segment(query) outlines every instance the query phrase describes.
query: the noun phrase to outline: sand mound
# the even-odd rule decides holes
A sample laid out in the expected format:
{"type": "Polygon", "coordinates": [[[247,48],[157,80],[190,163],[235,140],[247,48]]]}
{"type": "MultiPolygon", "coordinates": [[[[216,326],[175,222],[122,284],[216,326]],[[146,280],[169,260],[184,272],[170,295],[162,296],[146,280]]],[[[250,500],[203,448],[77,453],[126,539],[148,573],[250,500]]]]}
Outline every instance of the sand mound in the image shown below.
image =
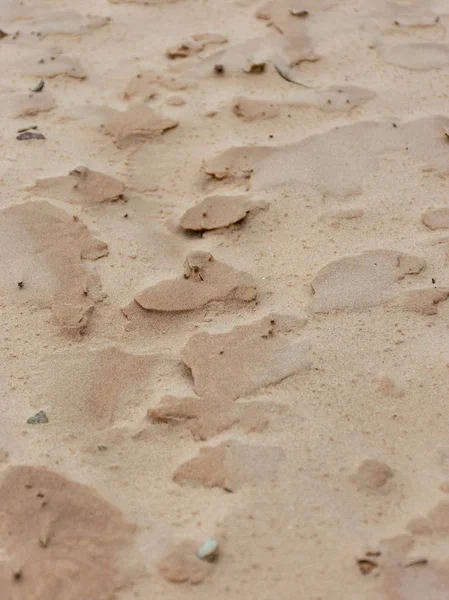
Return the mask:
{"type": "Polygon", "coordinates": [[[443,500],[438,503],[429,513],[429,518],[432,524],[433,528],[436,533],[441,534],[448,536],[449,534],[449,501],[443,500]]]}
{"type": "Polygon", "coordinates": [[[443,13],[442,8],[444,7],[437,1],[429,0],[429,2],[421,3],[412,1],[403,3],[399,2],[393,2],[390,0],[379,0],[375,3],[365,0],[363,8],[367,11],[370,16],[382,17],[391,25],[403,28],[415,28],[434,26],[439,22],[439,15],[443,13]]]}
{"type": "Polygon", "coordinates": [[[182,358],[187,367],[192,371],[195,392],[200,396],[235,399],[248,395],[264,387],[278,383],[295,373],[301,372],[307,369],[309,365],[308,351],[309,345],[306,340],[292,345],[282,335],[282,329],[276,325],[276,318],[267,317],[250,325],[237,327],[227,333],[219,334],[200,333],[193,336],[182,351],[182,358]]]}
{"type": "Polygon", "coordinates": [[[237,116],[247,121],[251,121],[263,119],[272,119],[280,115],[280,107],[274,102],[267,100],[242,96],[238,96],[232,100],[232,110],[237,116]]]}
{"type": "Polygon", "coordinates": [[[438,229],[449,229],[449,208],[443,207],[442,208],[427,210],[422,216],[422,221],[428,228],[433,230],[438,229]]]}
{"type": "Polygon", "coordinates": [[[363,460],[359,466],[356,473],[350,478],[357,487],[360,490],[372,492],[381,490],[385,491],[388,483],[394,474],[392,470],[389,466],[382,462],[374,460],[363,460]]]}
{"type": "Polygon", "coordinates": [[[159,354],[135,354],[124,351],[113,346],[97,350],[78,350],[59,353],[39,365],[39,371],[35,371],[37,395],[45,405],[46,410],[53,421],[63,422],[72,431],[89,431],[106,428],[121,420],[132,419],[133,412],[145,402],[157,371],[164,372],[170,362],[159,354]]]}
{"type": "Polygon", "coordinates": [[[378,600],[420,600],[425,597],[428,600],[442,600],[447,594],[449,587],[449,565],[418,565],[411,568],[398,567],[387,569],[383,578],[382,595],[378,600]]]}
{"type": "Polygon", "coordinates": [[[342,85],[321,89],[308,90],[289,95],[283,101],[257,98],[245,96],[239,96],[233,99],[232,108],[237,116],[247,121],[276,118],[280,115],[281,107],[311,107],[327,112],[348,112],[364,104],[377,95],[371,90],[355,86],[346,86],[342,85]]]}
{"type": "Polygon", "coordinates": [[[154,423],[166,423],[175,427],[186,426],[196,440],[206,440],[238,425],[244,433],[255,433],[262,432],[267,427],[269,420],[268,416],[274,407],[272,403],[253,402],[249,403],[236,403],[230,400],[223,399],[190,397],[178,398],[171,396],[164,396],[157,407],[148,410],[148,418],[154,423]]]}
{"type": "Polygon", "coordinates": [[[327,224],[331,227],[335,229],[339,229],[345,225],[345,221],[351,221],[356,219],[360,219],[365,213],[364,209],[356,207],[351,208],[343,209],[334,212],[326,213],[322,215],[320,220],[327,224]]]}
{"type": "Polygon", "coordinates": [[[85,79],[87,75],[81,64],[77,59],[64,55],[60,49],[56,48],[41,54],[31,63],[29,58],[23,67],[24,71],[28,74],[43,78],[53,78],[61,75],[65,75],[77,79],[85,79]]]}
{"type": "Polygon", "coordinates": [[[90,273],[80,262],[82,258],[94,260],[107,255],[107,245],[91,236],[86,226],[63,211],[44,201],[26,203],[9,207],[0,212],[0,235],[2,239],[0,254],[2,262],[2,293],[9,302],[17,302],[44,307],[52,307],[54,314],[64,329],[82,331],[86,327],[95,302],[102,299],[100,281],[98,277],[90,273]]]}
{"type": "Polygon", "coordinates": [[[220,34],[204,33],[206,34],[199,34],[193,35],[191,40],[184,41],[179,44],[172,46],[166,50],[167,56],[172,59],[185,58],[203,51],[207,46],[224,44],[228,41],[226,37],[220,34]]]}
{"type": "Polygon", "coordinates": [[[197,231],[211,230],[231,225],[242,221],[248,214],[253,209],[259,206],[249,201],[248,197],[244,195],[215,195],[206,197],[203,201],[186,211],[181,219],[181,227],[186,230],[197,231]]]}
{"type": "Polygon", "coordinates": [[[142,103],[136,103],[130,107],[126,112],[112,110],[105,123],[103,130],[105,134],[113,136],[117,145],[121,146],[138,141],[147,140],[161,135],[168,130],[177,127],[178,121],[161,115],[154,111],[146,105],[142,103]]]}
{"type": "Polygon", "coordinates": [[[183,77],[177,73],[164,72],[158,73],[152,70],[146,70],[136,75],[130,80],[125,89],[124,94],[124,99],[131,99],[135,97],[142,100],[148,100],[154,98],[159,94],[161,89],[173,91],[181,91],[193,86],[193,81],[183,77]]]}
{"type": "Polygon", "coordinates": [[[449,536],[449,500],[440,500],[434,508],[430,510],[427,517],[417,517],[409,521],[406,529],[416,536],[427,536],[435,538],[445,537],[449,536]]]}
{"type": "Polygon", "coordinates": [[[40,467],[14,466],[7,469],[0,482],[0,535],[4,546],[0,574],[0,585],[4,600],[48,600],[52,598],[63,598],[67,600],[78,600],[82,598],[94,598],[98,600],[114,600],[116,592],[127,584],[127,578],[120,565],[118,553],[129,545],[135,528],[125,522],[120,512],[97,494],[93,489],[71,481],[60,475],[40,467]]]}
{"type": "Polygon", "coordinates": [[[156,286],[148,288],[135,296],[135,301],[143,308],[147,310],[168,312],[192,310],[202,307],[213,301],[233,301],[248,302],[256,299],[256,285],[252,276],[213,259],[212,254],[205,252],[192,252],[187,256],[184,266],[184,274],[182,278],[159,282],[156,286]]]}
{"type": "Polygon", "coordinates": [[[445,549],[449,532],[449,501],[442,500],[430,511],[427,517],[418,517],[411,520],[406,527],[413,535],[401,535],[385,540],[380,543],[382,568],[381,573],[381,582],[382,600],[419,600],[423,597],[433,600],[439,600],[446,597],[449,586],[449,565],[445,559],[446,553],[445,549]]]}
{"type": "Polygon", "coordinates": [[[405,392],[399,387],[396,384],[389,376],[385,375],[379,378],[377,389],[384,396],[398,399],[405,396],[405,392]]]}
{"type": "Polygon", "coordinates": [[[94,171],[84,166],[80,166],[73,170],[66,176],[47,178],[37,180],[35,185],[29,189],[41,196],[77,203],[90,205],[117,200],[123,197],[125,188],[124,184],[113,177],[100,172],[94,171]]]}
{"type": "Polygon", "coordinates": [[[335,310],[348,309],[362,309],[385,303],[393,299],[395,295],[395,284],[407,275],[419,273],[425,266],[425,262],[417,257],[394,251],[384,250],[374,250],[355,256],[343,258],[329,264],[320,270],[312,282],[314,294],[312,305],[314,312],[325,313],[335,310]]]}
{"type": "Polygon", "coordinates": [[[224,151],[205,163],[203,169],[209,175],[217,179],[226,179],[232,182],[236,179],[251,179],[253,189],[263,189],[289,182],[296,182],[301,186],[310,185],[326,195],[344,197],[361,192],[364,180],[379,169],[379,155],[389,151],[402,151],[430,170],[442,173],[448,172],[449,148],[444,130],[449,124],[449,119],[436,115],[397,125],[385,122],[359,122],[305,138],[298,143],[276,148],[259,146],[235,147],[224,151]],[[350,170],[346,165],[353,165],[350,170]]]}
{"type": "Polygon", "coordinates": [[[250,146],[248,147],[237,147],[231,148],[204,162],[203,169],[206,174],[216,179],[221,180],[226,178],[230,180],[239,179],[249,179],[254,171],[255,166],[265,158],[275,151],[272,147],[250,146]]]}
{"type": "Polygon", "coordinates": [[[166,98],[165,103],[169,106],[175,106],[177,107],[182,106],[187,103],[186,102],[186,98],[181,95],[171,95],[166,98]]]}
{"type": "Polygon", "coordinates": [[[274,65],[280,64],[290,66],[297,65],[303,61],[317,61],[320,57],[315,51],[313,43],[305,32],[297,32],[286,35],[279,29],[265,36],[253,38],[230,46],[203,59],[200,64],[192,67],[191,73],[195,73],[201,77],[216,77],[215,65],[223,65],[223,73],[228,77],[251,78],[263,76],[274,65]]]}
{"type": "Polygon", "coordinates": [[[430,564],[424,554],[417,553],[415,539],[409,535],[399,535],[383,540],[379,544],[379,551],[367,556],[367,565],[374,566],[376,570],[376,578],[380,579],[380,585],[376,586],[376,593],[372,596],[373,600],[419,600],[423,595],[427,598],[436,600],[444,597],[449,583],[448,575],[449,571],[448,565],[437,560],[433,560],[430,564]]]}
{"type": "Polygon", "coordinates": [[[19,93],[6,96],[2,99],[2,105],[4,104],[8,113],[14,118],[35,116],[36,115],[43,112],[48,112],[56,107],[56,101],[53,95],[44,91],[39,93],[19,93]]]}
{"type": "MultiPolygon", "coordinates": [[[[321,57],[315,51],[313,40],[308,36],[308,27],[306,18],[299,18],[293,14],[295,11],[297,16],[302,11],[308,11],[304,4],[296,5],[290,1],[282,0],[274,0],[269,2],[259,9],[256,14],[259,18],[266,19],[281,33],[288,44],[283,49],[282,58],[286,59],[290,66],[296,65],[305,60],[312,61],[318,60],[321,57]]],[[[315,10],[323,10],[324,4],[309,3],[312,4],[315,10]]],[[[330,1],[326,4],[330,5],[330,1]]]]}
{"type": "Polygon", "coordinates": [[[378,156],[386,151],[403,150],[435,171],[445,172],[447,168],[442,157],[449,156],[449,147],[445,138],[444,129],[446,121],[444,117],[427,117],[393,127],[391,123],[371,122],[362,122],[331,130],[326,133],[307,138],[297,145],[288,146],[271,155],[254,166],[253,182],[255,188],[275,185],[289,180],[309,184],[330,195],[345,196],[361,191],[363,179],[378,170],[378,156]],[[345,168],[349,164],[353,165],[351,169],[345,168]]]}
{"type": "Polygon", "coordinates": [[[39,37],[45,37],[52,34],[61,35],[82,35],[94,30],[102,27],[110,22],[110,18],[97,16],[89,14],[83,15],[76,11],[70,10],[54,11],[42,14],[38,17],[26,22],[25,27],[21,30],[39,32],[39,37]]]}
{"type": "Polygon", "coordinates": [[[379,47],[378,51],[381,58],[387,63],[409,69],[423,71],[433,69],[441,69],[445,67],[449,64],[449,45],[441,43],[406,43],[395,45],[384,45],[379,47]]]}
{"type": "Polygon", "coordinates": [[[254,486],[264,482],[275,482],[278,471],[284,457],[284,453],[280,448],[264,446],[252,446],[231,442],[223,442],[218,446],[201,448],[198,456],[182,464],[174,473],[173,480],[180,485],[202,486],[208,488],[219,487],[229,492],[233,492],[247,485],[254,486]]]}
{"type": "Polygon", "coordinates": [[[436,287],[434,288],[419,289],[408,291],[402,300],[402,306],[405,311],[412,312],[416,312],[423,315],[434,315],[438,313],[438,304],[445,301],[449,296],[449,288],[436,287]]]}
{"type": "MultiPolygon", "coordinates": [[[[379,541],[378,551],[366,552],[366,561],[358,560],[359,564],[365,562],[366,571],[362,571],[365,575],[375,571],[376,579],[379,583],[374,589],[373,600],[419,600],[423,597],[438,600],[446,597],[449,586],[449,564],[445,558],[446,554],[445,548],[449,531],[449,502],[441,501],[429,512],[428,517],[419,517],[411,520],[407,527],[412,534],[401,534],[379,541]]],[[[381,467],[371,483],[376,484],[376,489],[381,490],[390,484],[392,473],[386,465],[379,463],[381,467]]],[[[370,486],[371,492],[376,490],[370,486]]]]}
{"type": "Polygon", "coordinates": [[[316,108],[326,112],[349,112],[373,99],[376,95],[374,91],[359,86],[335,85],[327,88],[310,90],[306,90],[297,94],[297,99],[293,101],[293,96],[284,103],[290,106],[300,106],[316,108]]]}

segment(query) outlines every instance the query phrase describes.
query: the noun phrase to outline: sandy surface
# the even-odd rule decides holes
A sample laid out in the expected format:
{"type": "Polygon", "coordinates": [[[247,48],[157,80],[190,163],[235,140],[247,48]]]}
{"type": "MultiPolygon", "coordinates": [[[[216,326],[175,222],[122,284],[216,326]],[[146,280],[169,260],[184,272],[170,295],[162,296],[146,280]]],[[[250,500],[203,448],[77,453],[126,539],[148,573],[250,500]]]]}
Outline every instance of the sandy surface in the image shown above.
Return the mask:
{"type": "Polygon", "coordinates": [[[110,0],[0,0],[1,57],[0,268],[1,341],[0,392],[0,597],[5,600],[257,599],[262,600],[444,600],[449,598],[449,450],[448,426],[449,336],[449,121],[449,0],[390,0],[110,0]],[[220,554],[209,562],[195,556],[204,541],[217,540],[220,554]]]}

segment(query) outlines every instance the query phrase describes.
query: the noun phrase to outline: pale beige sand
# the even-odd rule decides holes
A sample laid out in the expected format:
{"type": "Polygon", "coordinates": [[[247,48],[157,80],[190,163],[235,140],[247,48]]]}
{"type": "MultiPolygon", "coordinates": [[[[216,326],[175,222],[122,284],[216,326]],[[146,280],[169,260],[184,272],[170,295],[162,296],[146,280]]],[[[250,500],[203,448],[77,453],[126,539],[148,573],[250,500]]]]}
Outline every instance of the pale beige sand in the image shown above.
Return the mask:
{"type": "Polygon", "coordinates": [[[447,600],[449,596],[449,440],[448,436],[449,316],[449,120],[447,93],[449,66],[449,0],[45,0],[0,0],[1,60],[0,260],[1,352],[0,369],[0,600],[227,600],[447,600]],[[218,540],[219,554],[212,563],[195,555],[209,537],[218,540]],[[45,411],[48,423],[26,423],[38,411],[45,411]],[[26,137],[42,134],[44,139],[16,139],[20,131],[26,137]]]}

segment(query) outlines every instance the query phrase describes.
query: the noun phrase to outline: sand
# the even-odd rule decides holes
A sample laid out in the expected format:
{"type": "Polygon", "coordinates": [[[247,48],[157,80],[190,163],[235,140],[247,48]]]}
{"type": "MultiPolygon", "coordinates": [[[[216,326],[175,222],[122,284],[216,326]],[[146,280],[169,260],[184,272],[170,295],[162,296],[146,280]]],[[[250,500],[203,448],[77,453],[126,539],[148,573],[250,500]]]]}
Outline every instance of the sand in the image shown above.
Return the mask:
{"type": "Polygon", "coordinates": [[[446,90],[449,71],[449,0],[133,0],[0,0],[1,85],[0,248],[1,363],[0,371],[0,600],[225,600],[446,600],[449,596],[449,452],[447,412],[449,365],[449,119],[446,90]],[[208,556],[196,554],[204,547],[216,549],[208,556]]]}

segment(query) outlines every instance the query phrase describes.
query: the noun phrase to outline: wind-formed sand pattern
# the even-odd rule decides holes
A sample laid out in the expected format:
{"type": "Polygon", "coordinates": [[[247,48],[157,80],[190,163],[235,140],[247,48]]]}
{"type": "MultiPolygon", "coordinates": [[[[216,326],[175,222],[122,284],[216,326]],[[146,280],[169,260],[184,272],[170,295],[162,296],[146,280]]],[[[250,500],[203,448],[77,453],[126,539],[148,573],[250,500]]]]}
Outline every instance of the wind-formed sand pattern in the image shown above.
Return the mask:
{"type": "Polygon", "coordinates": [[[138,293],[135,297],[135,301],[143,308],[150,311],[171,312],[193,310],[204,306],[212,302],[225,301],[249,302],[256,299],[256,283],[249,274],[241,272],[215,260],[210,253],[197,252],[188,254],[184,264],[184,272],[182,276],[176,279],[158,282],[155,286],[146,289],[138,293]]]}
{"type": "Polygon", "coordinates": [[[95,304],[103,299],[100,279],[95,273],[88,270],[83,264],[86,260],[95,261],[107,255],[108,251],[107,244],[93,237],[85,225],[78,220],[74,220],[69,214],[45,201],[37,201],[11,206],[0,212],[0,228],[2,240],[2,294],[6,301],[33,306],[51,308],[56,319],[64,329],[82,331],[86,328],[95,304]]]}
{"type": "Polygon", "coordinates": [[[5,545],[0,580],[5,597],[11,598],[41,600],[63,594],[69,600],[84,596],[104,599],[113,598],[119,589],[130,584],[120,564],[120,551],[129,551],[135,527],[125,521],[119,510],[112,506],[91,488],[67,479],[61,475],[41,467],[11,466],[6,471],[0,484],[1,521],[0,532],[5,545]]]}
{"type": "Polygon", "coordinates": [[[449,3],[443,0],[85,0],[0,0],[1,109],[0,210],[0,600],[222,600],[229,599],[444,600],[449,597],[449,447],[446,422],[449,354],[449,117],[447,100],[449,3]]]}

